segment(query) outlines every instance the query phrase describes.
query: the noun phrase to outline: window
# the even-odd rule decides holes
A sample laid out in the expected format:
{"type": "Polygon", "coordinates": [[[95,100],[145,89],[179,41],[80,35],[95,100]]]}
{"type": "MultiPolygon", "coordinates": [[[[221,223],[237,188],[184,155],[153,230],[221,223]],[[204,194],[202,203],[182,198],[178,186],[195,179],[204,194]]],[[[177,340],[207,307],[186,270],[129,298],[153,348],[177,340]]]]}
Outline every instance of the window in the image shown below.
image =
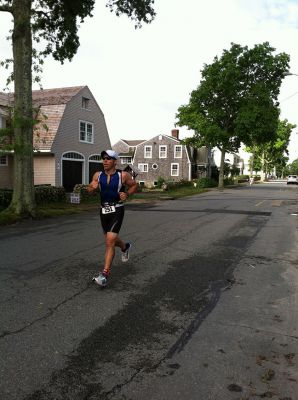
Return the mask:
{"type": "Polygon", "coordinates": [[[153,164],[152,165],[152,169],[156,170],[158,167],[159,166],[155,163],[153,164]]]}
{"type": "Polygon", "coordinates": [[[131,164],[132,162],[132,157],[128,157],[130,156],[126,157],[120,157],[121,161],[121,164],[131,164]]]}
{"type": "Polygon", "coordinates": [[[8,157],[6,155],[2,155],[1,157],[0,155],[0,166],[7,166],[8,164],[8,157]]]}
{"type": "Polygon", "coordinates": [[[82,142],[89,143],[93,143],[93,124],[88,122],[82,121],[80,121],[80,141],[82,142]]]}
{"type": "Polygon", "coordinates": [[[167,146],[165,145],[160,145],[159,148],[159,158],[167,158],[167,146]]]}
{"type": "Polygon", "coordinates": [[[179,176],[179,164],[175,163],[171,163],[171,176],[179,176]]]}
{"type": "Polygon", "coordinates": [[[152,146],[145,146],[144,149],[144,158],[152,158],[152,146]]]}
{"type": "Polygon", "coordinates": [[[101,156],[99,155],[91,155],[93,156],[89,156],[89,159],[90,161],[99,162],[101,161],[101,156]]]}
{"type": "Polygon", "coordinates": [[[148,164],[139,163],[138,166],[138,168],[140,171],[141,172],[147,173],[148,171],[148,164]]]}
{"type": "Polygon", "coordinates": [[[90,104],[90,99],[83,97],[82,98],[82,108],[85,109],[89,110],[90,104]]]}
{"type": "Polygon", "coordinates": [[[182,146],[180,145],[175,145],[174,148],[174,158],[182,158],[182,146]]]}
{"type": "Polygon", "coordinates": [[[79,160],[83,160],[84,158],[81,154],[73,152],[70,152],[63,154],[63,158],[66,159],[70,159],[74,160],[75,159],[79,160]]]}

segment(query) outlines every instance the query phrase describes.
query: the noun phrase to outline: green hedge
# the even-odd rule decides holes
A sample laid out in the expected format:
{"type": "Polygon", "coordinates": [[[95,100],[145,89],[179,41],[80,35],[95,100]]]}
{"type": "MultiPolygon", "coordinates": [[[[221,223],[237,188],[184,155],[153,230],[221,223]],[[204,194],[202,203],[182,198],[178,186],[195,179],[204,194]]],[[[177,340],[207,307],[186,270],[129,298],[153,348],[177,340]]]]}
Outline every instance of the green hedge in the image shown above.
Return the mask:
{"type": "Polygon", "coordinates": [[[66,199],[66,193],[64,187],[60,187],[45,185],[35,186],[35,195],[36,203],[39,204],[54,202],[64,202],[66,199]]]}
{"type": "MultiPolygon", "coordinates": [[[[35,187],[35,195],[36,203],[39,204],[54,202],[64,202],[66,199],[66,195],[64,187],[58,187],[47,185],[41,185],[35,187]]],[[[12,197],[13,191],[5,189],[0,189],[0,204],[2,207],[6,207],[10,204],[12,197]]]]}
{"type": "Polygon", "coordinates": [[[9,206],[10,202],[11,202],[12,196],[13,191],[8,189],[0,189],[0,206],[5,208],[9,206]]]}
{"type": "Polygon", "coordinates": [[[169,190],[171,189],[175,189],[175,188],[191,186],[192,184],[192,182],[184,180],[179,180],[181,181],[172,181],[166,182],[166,184],[169,190]]]}
{"type": "Polygon", "coordinates": [[[90,199],[92,197],[100,197],[100,193],[99,190],[97,190],[90,194],[87,190],[88,185],[80,184],[76,184],[73,190],[74,193],[80,194],[80,197],[81,201],[90,199]]]}
{"type": "Polygon", "coordinates": [[[230,177],[226,178],[224,180],[224,186],[231,185],[232,185],[236,182],[234,182],[234,178],[230,177]]]}
{"type": "Polygon", "coordinates": [[[239,180],[237,181],[241,180],[244,180],[249,181],[249,175],[239,175],[234,177],[237,179],[239,180]]]}
{"type": "Polygon", "coordinates": [[[196,184],[197,182],[197,187],[202,188],[218,187],[218,183],[213,179],[208,177],[202,177],[195,181],[196,184]]]}

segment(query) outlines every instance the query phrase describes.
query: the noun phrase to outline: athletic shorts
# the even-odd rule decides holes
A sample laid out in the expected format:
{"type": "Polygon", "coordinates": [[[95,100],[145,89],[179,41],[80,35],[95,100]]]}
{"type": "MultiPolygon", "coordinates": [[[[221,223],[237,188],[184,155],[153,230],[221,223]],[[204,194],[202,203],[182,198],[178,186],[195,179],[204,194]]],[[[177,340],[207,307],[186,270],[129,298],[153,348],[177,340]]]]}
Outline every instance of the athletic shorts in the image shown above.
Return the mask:
{"type": "Polygon", "coordinates": [[[102,226],[104,233],[110,232],[119,233],[123,221],[124,215],[124,206],[119,206],[121,207],[116,207],[115,212],[107,214],[102,214],[102,209],[100,209],[100,217],[102,226]]]}

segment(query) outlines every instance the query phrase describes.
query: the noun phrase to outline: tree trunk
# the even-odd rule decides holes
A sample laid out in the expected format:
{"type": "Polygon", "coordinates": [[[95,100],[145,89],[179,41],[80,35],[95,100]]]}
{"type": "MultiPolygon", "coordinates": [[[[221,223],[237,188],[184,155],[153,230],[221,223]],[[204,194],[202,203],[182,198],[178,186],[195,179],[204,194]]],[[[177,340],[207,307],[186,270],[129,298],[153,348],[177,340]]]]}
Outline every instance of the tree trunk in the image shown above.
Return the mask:
{"type": "Polygon", "coordinates": [[[14,187],[12,200],[9,208],[18,215],[25,216],[34,216],[36,211],[34,189],[33,162],[33,125],[32,102],[32,44],[31,19],[31,6],[32,0],[13,0],[13,7],[14,26],[12,38],[13,46],[14,70],[14,114],[13,119],[15,148],[14,146],[14,187]]]}
{"type": "Polygon", "coordinates": [[[224,167],[225,153],[225,149],[221,149],[221,158],[220,165],[219,178],[218,187],[219,189],[223,189],[224,187],[224,167]]]}
{"type": "Polygon", "coordinates": [[[265,162],[265,154],[263,151],[261,161],[261,180],[264,181],[266,180],[266,176],[265,169],[266,169],[265,162]]]}
{"type": "Polygon", "coordinates": [[[254,165],[254,151],[252,151],[252,154],[250,160],[250,177],[254,176],[253,175],[254,165]]]}

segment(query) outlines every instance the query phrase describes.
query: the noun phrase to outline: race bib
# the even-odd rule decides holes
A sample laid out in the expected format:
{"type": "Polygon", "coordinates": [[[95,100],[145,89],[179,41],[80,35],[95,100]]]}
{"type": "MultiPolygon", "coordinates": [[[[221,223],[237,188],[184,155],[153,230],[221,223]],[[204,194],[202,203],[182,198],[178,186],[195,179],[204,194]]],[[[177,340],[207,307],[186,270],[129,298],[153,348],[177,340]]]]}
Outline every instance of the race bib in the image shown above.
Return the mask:
{"type": "Polygon", "coordinates": [[[112,213],[116,211],[115,206],[111,205],[107,205],[107,206],[102,207],[102,214],[107,214],[112,213]]]}

